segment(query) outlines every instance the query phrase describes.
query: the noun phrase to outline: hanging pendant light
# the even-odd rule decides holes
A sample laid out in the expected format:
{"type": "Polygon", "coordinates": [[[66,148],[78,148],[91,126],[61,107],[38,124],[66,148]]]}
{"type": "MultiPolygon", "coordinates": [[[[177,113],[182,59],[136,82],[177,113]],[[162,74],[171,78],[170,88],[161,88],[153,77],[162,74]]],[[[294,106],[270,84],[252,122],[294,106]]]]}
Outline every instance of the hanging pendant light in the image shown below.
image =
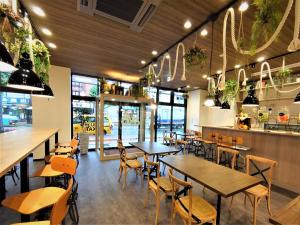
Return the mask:
{"type": "Polygon", "coordinates": [[[244,100],[242,106],[249,107],[254,107],[259,106],[259,101],[255,95],[255,90],[253,86],[251,86],[248,92],[248,94],[244,100]]]}
{"type": "Polygon", "coordinates": [[[3,43],[0,40],[0,70],[1,72],[5,72],[10,73],[16,70],[18,69],[14,66],[14,65],[13,61],[9,53],[3,43]]]}
{"type": "Polygon", "coordinates": [[[8,85],[6,86],[18,89],[33,91],[42,91],[44,90],[44,86],[40,79],[32,69],[33,66],[28,53],[23,53],[19,63],[18,70],[12,73],[8,81],[8,85]]]}
{"type": "Polygon", "coordinates": [[[210,107],[214,106],[215,102],[214,104],[214,100],[212,96],[208,95],[205,100],[204,103],[205,106],[210,107]]]}
{"type": "Polygon", "coordinates": [[[295,98],[294,101],[295,104],[300,104],[300,91],[295,98]]]}
{"type": "Polygon", "coordinates": [[[219,94],[216,94],[215,97],[214,101],[214,105],[212,106],[211,107],[211,108],[215,108],[219,109],[223,106],[222,105],[219,99],[219,94]]]}
{"type": "Polygon", "coordinates": [[[228,101],[224,101],[221,106],[221,109],[230,109],[230,105],[229,105],[228,101]]]}
{"type": "Polygon", "coordinates": [[[44,90],[42,91],[34,91],[32,92],[32,96],[40,97],[49,98],[54,98],[54,95],[52,90],[48,85],[44,84],[44,90]]]}

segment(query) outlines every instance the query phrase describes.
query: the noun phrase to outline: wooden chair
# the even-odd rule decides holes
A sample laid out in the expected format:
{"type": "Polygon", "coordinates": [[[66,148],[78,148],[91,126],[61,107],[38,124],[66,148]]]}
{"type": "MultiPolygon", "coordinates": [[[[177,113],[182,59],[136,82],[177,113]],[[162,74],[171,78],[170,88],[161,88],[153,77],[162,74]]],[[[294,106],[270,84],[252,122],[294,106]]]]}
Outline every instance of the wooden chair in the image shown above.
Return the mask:
{"type": "Polygon", "coordinates": [[[56,203],[54,204],[51,212],[50,219],[46,221],[27,222],[23,223],[16,223],[11,225],[55,225],[64,224],[64,219],[68,213],[69,207],[68,201],[72,192],[73,180],[71,180],[68,185],[68,186],[67,190],[63,193],[56,203]]]}
{"type": "Polygon", "coordinates": [[[120,153],[120,164],[119,168],[120,174],[118,181],[120,181],[124,169],[124,177],[123,190],[125,189],[127,180],[127,174],[129,169],[133,169],[136,171],[136,175],[140,174],[141,179],[141,183],[143,183],[143,182],[142,163],[136,159],[128,158],[126,150],[120,140],[119,139],[120,144],[118,144],[118,149],[120,153]]]}
{"type": "Polygon", "coordinates": [[[277,164],[277,162],[272,160],[261,157],[251,155],[247,155],[246,158],[246,172],[247,174],[252,176],[261,175],[261,176],[264,180],[266,184],[266,186],[260,184],[248,189],[244,192],[245,194],[245,203],[246,201],[246,196],[248,197],[253,207],[253,224],[255,225],[256,223],[256,213],[257,207],[262,198],[265,197],[267,201],[267,205],[269,214],[270,216],[272,215],[271,210],[271,189],[272,177],[274,168],[277,164]],[[255,168],[255,172],[251,173],[250,168],[251,164],[255,168]],[[267,166],[266,168],[260,169],[258,165],[267,166]],[[253,200],[250,198],[253,197],[253,200]],[[267,174],[263,173],[267,172],[267,174]]]}
{"type": "Polygon", "coordinates": [[[237,157],[239,153],[239,151],[228,148],[222,147],[218,147],[217,150],[217,164],[219,164],[227,166],[233,169],[235,168],[237,157]]]}
{"type": "Polygon", "coordinates": [[[183,220],[185,224],[191,225],[192,224],[198,224],[211,223],[214,225],[216,224],[216,217],[217,213],[214,207],[202,198],[198,196],[192,194],[192,183],[184,181],[173,176],[173,172],[172,169],[169,169],[169,177],[171,182],[173,194],[172,197],[172,206],[171,225],[173,225],[176,214],[178,213],[183,220]],[[180,197],[180,192],[188,192],[187,196],[180,197]],[[184,187],[183,191],[178,191],[180,187],[184,187]]]}
{"type": "MultiPolygon", "coordinates": [[[[13,210],[22,214],[30,215],[40,210],[48,207],[53,205],[66,194],[66,190],[62,188],[56,187],[46,187],[22,193],[7,197],[2,202],[3,206],[13,210]]],[[[51,163],[52,169],[70,175],[68,183],[68,188],[73,186],[73,177],[76,172],[76,162],[74,159],[68,158],[54,157],[51,163]]]]}
{"type": "Polygon", "coordinates": [[[270,223],[278,225],[299,225],[300,223],[300,196],[298,196],[286,205],[284,206],[276,212],[274,214],[269,220],[270,223]]]}
{"type": "Polygon", "coordinates": [[[180,149],[183,153],[184,155],[187,154],[188,154],[187,148],[188,142],[180,139],[177,139],[175,142],[175,147],[180,149]]]}
{"type": "Polygon", "coordinates": [[[170,181],[168,177],[161,177],[160,174],[160,167],[158,162],[153,162],[149,161],[147,156],[145,154],[144,159],[147,169],[147,180],[148,182],[146,195],[144,205],[146,208],[148,203],[149,198],[149,194],[150,190],[154,193],[156,201],[156,210],[155,225],[159,224],[158,223],[159,214],[160,210],[160,203],[163,198],[172,193],[172,187],[170,181]],[[154,170],[158,171],[157,172],[157,177],[153,178],[150,173],[154,170]]]}
{"type": "Polygon", "coordinates": [[[171,146],[174,145],[175,142],[174,133],[172,132],[171,131],[169,137],[166,131],[164,131],[163,134],[163,144],[171,146]]]}

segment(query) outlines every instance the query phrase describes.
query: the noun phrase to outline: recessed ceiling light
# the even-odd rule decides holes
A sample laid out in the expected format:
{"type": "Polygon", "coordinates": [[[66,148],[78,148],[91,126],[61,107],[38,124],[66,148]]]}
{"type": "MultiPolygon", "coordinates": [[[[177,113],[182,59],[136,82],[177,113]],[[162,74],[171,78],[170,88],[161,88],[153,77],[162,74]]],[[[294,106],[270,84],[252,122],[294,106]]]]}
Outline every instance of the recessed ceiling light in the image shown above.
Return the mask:
{"type": "Polygon", "coordinates": [[[156,56],[158,53],[156,50],[153,50],[152,53],[152,55],[156,56]]]}
{"type": "Polygon", "coordinates": [[[53,49],[56,49],[58,47],[53,43],[48,43],[48,46],[53,49]]]}
{"type": "Polygon", "coordinates": [[[233,67],[236,69],[238,69],[242,66],[238,64],[233,67]]]}
{"type": "Polygon", "coordinates": [[[144,64],[142,65],[146,64],[146,61],[145,60],[141,60],[141,64],[144,64]]]}
{"type": "Polygon", "coordinates": [[[179,91],[182,89],[180,87],[176,89],[179,91]]]}
{"type": "Polygon", "coordinates": [[[52,33],[49,29],[45,28],[43,28],[41,29],[44,34],[50,36],[52,35],[52,33]]]}
{"type": "Polygon", "coordinates": [[[207,80],[211,80],[212,78],[211,77],[207,77],[207,80]]]}
{"type": "Polygon", "coordinates": [[[206,73],[205,75],[202,76],[202,78],[206,79],[207,77],[206,73]]]}
{"type": "Polygon", "coordinates": [[[170,59],[170,55],[168,53],[166,56],[166,59],[170,59]]]}
{"type": "Polygon", "coordinates": [[[242,2],[239,7],[239,11],[243,12],[247,10],[249,7],[249,6],[248,2],[242,2]]]}
{"type": "Polygon", "coordinates": [[[266,57],[262,56],[258,58],[257,57],[257,62],[262,62],[266,59],[264,58],[266,57]]]}
{"type": "Polygon", "coordinates": [[[219,70],[215,73],[220,74],[222,73],[222,70],[219,70]]]}
{"type": "Polygon", "coordinates": [[[208,35],[208,31],[205,29],[203,29],[200,34],[202,37],[203,35],[203,37],[208,35]]]}
{"type": "Polygon", "coordinates": [[[156,82],[152,82],[152,85],[156,84],[154,83],[156,82]]]}
{"type": "Polygon", "coordinates": [[[263,78],[267,77],[267,74],[265,73],[263,74],[262,75],[263,78]]]}
{"type": "Polygon", "coordinates": [[[190,85],[187,85],[186,88],[190,88],[190,85]]]}
{"type": "Polygon", "coordinates": [[[184,28],[186,29],[190,29],[192,26],[192,24],[190,20],[187,20],[184,24],[184,28]]]}
{"type": "Polygon", "coordinates": [[[160,81],[160,79],[157,79],[156,82],[159,83],[160,81]]]}
{"type": "Polygon", "coordinates": [[[115,101],[114,97],[113,99],[112,97],[112,101],[115,101]]]}
{"type": "Polygon", "coordinates": [[[134,103],[137,103],[139,101],[135,100],[134,99],[134,103]]]}
{"type": "Polygon", "coordinates": [[[170,80],[171,82],[171,77],[169,75],[167,78],[168,83],[170,80]]]}
{"type": "Polygon", "coordinates": [[[43,9],[37,6],[32,6],[32,11],[37,15],[43,17],[47,16],[46,15],[43,9]]]}
{"type": "Polygon", "coordinates": [[[155,64],[152,66],[156,67],[159,65],[155,64]]]}

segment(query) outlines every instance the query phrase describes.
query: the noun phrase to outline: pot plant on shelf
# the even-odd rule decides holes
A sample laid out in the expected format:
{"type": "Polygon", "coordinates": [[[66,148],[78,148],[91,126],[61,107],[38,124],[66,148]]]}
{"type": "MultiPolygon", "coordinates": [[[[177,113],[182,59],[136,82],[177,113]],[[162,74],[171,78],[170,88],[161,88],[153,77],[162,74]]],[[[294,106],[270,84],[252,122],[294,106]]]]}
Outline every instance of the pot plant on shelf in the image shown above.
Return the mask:
{"type": "Polygon", "coordinates": [[[198,47],[199,46],[194,46],[194,47],[189,49],[183,57],[184,57],[187,67],[190,68],[193,66],[198,65],[200,65],[201,68],[205,65],[207,57],[206,52],[205,50],[198,47]]]}
{"type": "Polygon", "coordinates": [[[284,84],[287,83],[288,80],[291,75],[291,71],[292,72],[290,69],[286,68],[282,68],[281,70],[277,72],[275,76],[276,80],[281,87],[283,87],[284,84]]]}

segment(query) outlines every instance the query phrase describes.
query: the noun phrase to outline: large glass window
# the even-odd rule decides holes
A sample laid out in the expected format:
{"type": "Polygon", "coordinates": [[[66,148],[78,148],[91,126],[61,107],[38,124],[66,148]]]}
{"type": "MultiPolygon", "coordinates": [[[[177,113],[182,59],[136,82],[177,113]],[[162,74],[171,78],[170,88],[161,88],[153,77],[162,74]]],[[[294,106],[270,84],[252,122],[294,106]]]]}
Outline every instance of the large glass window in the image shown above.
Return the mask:
{"type": "Polygon", "coordinates": [[[184,100],[183,93],[179,92],[174,92],[174,104],[182,104],[183,105],[184,104],[184,100]]]}
{"type": "Polygon", "coordinates": [[[173,114],[172,127],[172,131],[179,132],[184,132],[185,115],[185,107],[180,107],[174,106],[173,109],[173,114]]]}
{"type": "Polygon", "coordinates": [[[31,126],[32,122],[32,107],[31,96],[28,94],[11,93],[5,92],[0,92],[0,133],[3,132],[11,131],[21,127],[31,126]]]}
{"type": "Polygon", "coordinates": [[[171,99],[171,91],[161,90],[159,90],[159,102],[166,103],[170,103],[171,99]]]}
{"type": "Polygon", "coordinates": [[[126,105],[121,107],[122,117],[122,122],[121,120],[122,126],[122,140],[124,145],[129,145],[130,142],[138,142],[139,140],[139,127],[140,121],[139,110],[139,106],[126,105]]]}
{"type": "Polygon", "coordinates": [[[164,131],[170,131],[171,123],[171,106],[159,105],[158,104],[157,115],[157,140],[158,142],[162,142],[163,140],[163,135],[164,131]]]}
{"type": "Polygon", "coordinates": [[[88,96],[93,97],[98,96],[99,91],[98,90],[98,82],[97,78],[86,77],[86,76],[73,75],[72,78],[72,95],[79,96],[88,96]]]}
{"type": "Polygon", "coordinates": [[[108,103],[105,103],[104,106],[104,148],[108,148],[115,147],[117,146],[117,142],[119,137],[119,105],[112,104],[108,103]]]}
{"type": "Polygon", "coordinates": [[[89,148],[95,148],[96,123],[95,110],[95,102],[93,101],[74,100],[72,101],[73,107],[73,135],[79,136],[79,138],[85,138],[88,134],[88,144],[89,148]]]}

